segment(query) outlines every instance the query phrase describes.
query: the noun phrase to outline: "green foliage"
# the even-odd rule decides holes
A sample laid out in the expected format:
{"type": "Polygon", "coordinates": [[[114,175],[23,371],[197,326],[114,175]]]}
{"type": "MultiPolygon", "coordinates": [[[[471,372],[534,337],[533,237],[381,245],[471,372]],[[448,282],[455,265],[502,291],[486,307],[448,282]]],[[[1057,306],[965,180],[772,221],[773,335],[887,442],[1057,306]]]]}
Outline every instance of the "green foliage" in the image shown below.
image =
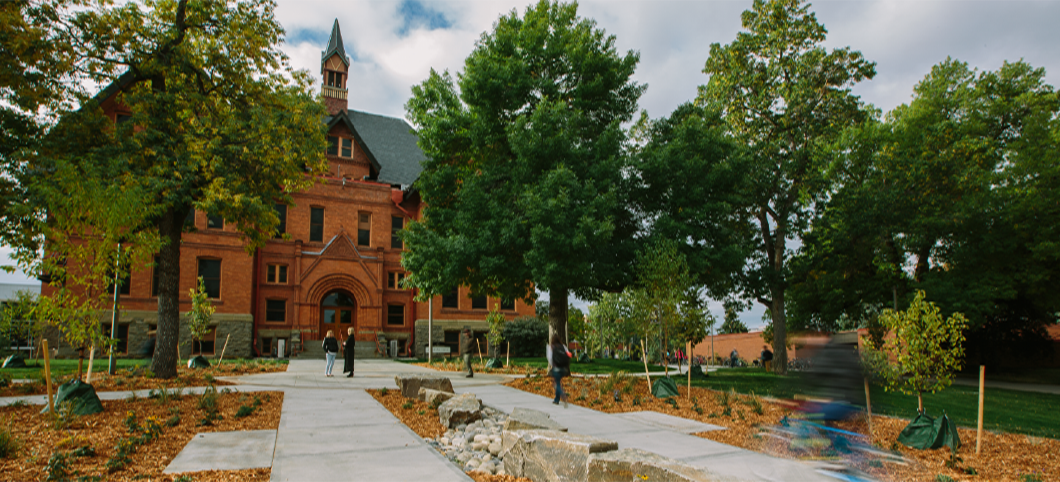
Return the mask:
{"type": "Polygon", "coordinates": [[[242,418],[253,414],[255,410],[255,407],[246,405],[241,405],[235,414],[235,418],[242,418]]]}
{"type": "Polygon", "coordinates": [[[752,9],[742,14],[743,31],[728,45],[713,44],[703,72],[710,76],[708,84],[700,88],[697,103],[722,113],[728,131],[738,143],[749,146],[749,162],[745,168],[750,178],[741,185],[741,202],[734,211],[745,227],[743,234],[754,249],[737,280],[746,298],[758,300],[771,312],[774,332],[775,369],[782,374],[787,366],[785,299],[788,248],[787,240],[797,237],[811,219],[816,201],[823,200],[828,190],[827,164],[823,161],[820,147],[835,141],[843,130],[868,118],[860,102],[850,91],[852,85],[875,76],[875,65],[850,48],[825,49],[826,30],[803,0],[755,0],[752,9]]]}
{"type": "Polygon", "coordinates": [[[179,414],[175,414],[166,420],[165,425],[167,427],[174,427],[180,424],[181,418],[179,414]]]}
{"type": "Polygon", "coordinates": [[[0,372],[0,388],[6,388],[10,386],[12,382],[12,378],[11,375],[5,372],[0,372]]]}
{"type": "Polygon", "coordinates": [[[1044,479],[1041,473],[1030,473],[1026,474],[1020,474],[1020,482],[1044,482],[1044,479]]]}
{"type": "Polygon", "coordinates": [[[515,357],[526,357],[543,356],[548,342],[548,322],[535,317],[521,316],[504,325],[502,335],[511,345],[511,355],[515,357]]]}
{"type": "Polygon", "coordinates": [[[954,479],[946,475],[942,474],[937,474],[936,478],[936,482],[956,482],[954,479]]]}
{"type": "MultiPolygon", "coordinates": [[[[905,313],[885,309],[879,321],[894,334],[893,338],[887,339],[881,347],[874,346],[869,339],[866,347],[871,351],[878,351],[882,354],[867,359],[873,364],[869,367],[885,381],[887,389],[920,396],[924,393],[935,393],[951,385],[955,371],[960,370],[964,351],[963,343],[964,339],[963,332],[968,323],[962,314],[956,313],[945,319],[940,315],[940,309],[932,303],[925,300],[926,294],[920,290],[905,313]]],[[[917,409],[923,409],[922,399],[917,409]]]]}
{"type": "Polygon", "coordinates": [[[191,308],[188,313],[187,318],[187,325],[193,340],[198,341],[202,340],[210,331],[210,322],[215,311],[215,309],[209,299],[205,286],[203,277],[199,276],[197,289],[189,289],[189,297],[191,301],[191,308]]]}
{"type": "Polygon", "coordinates": [[[493,356],[497,356],[501,345],[505,338],[503,334],[504,327],[506,323],[506,318],[499,310],[499,306],[495,304],[494,309],[490,311],[486,318],[489,328],[487,335],[487,340],[493,351],[493,356]]]}
{"type": "Polygon", "coordinates": [[[19,440],[12,432],[9,426],[7,427],[0,427],[0,458],[13,458],[18,454],[21,445],[19,440]]]}
{"type": "Polygon", "coordinates": [[[727,303],[725,306],[725,319],[719,330],[720,334],[742,333],[746,333],[749,331],[747,326],[739,319],[738,312],[735,305],[731,303],[727,303]]]}
{"type": "Polygon", "coordinates": [[[387,395],[389,390],[388,389],[387,387],[382,387],[379,392],[382,396],[386,396],[387,395]]]}
{"type": "Polygon", "coordinates": [[[499,18],[492,31],[482,35],[455,81],[450,72],[435,72],[414,88],[406,107],[407,116],[418,128],[419,144],[427,157],[417,185],[426,206],[422,220],[411,222],[402,235],[408,249],[403,254],[402,264],[409,273],[408,284],[428,293],[444,293],[461,284],[469,285],[474,292],[512,299],[532,299],[535,288],[549,291],[557,318],[549,321],[561,337],[565,334],[568,293],[590,296],[592,289],[613,289],[628,282],[626,268],[633,252],[636,223],[624,193],[625,135],[620,123],[630,120],[645,87],[630,80],[639,59],[637,52],[618,53],[614,36],[609,36],[592,21],[577,16],[577,5],[540,1],[520,15],[514,11],[499,18]]]}
{"type": "Polygon", "coordinates": [[[80,400],[65,400],[54,405],[54,410],[50,415],[50,419],[53,429],[59,431],[68,429],[79,417],[76,410],[80,400]]]}

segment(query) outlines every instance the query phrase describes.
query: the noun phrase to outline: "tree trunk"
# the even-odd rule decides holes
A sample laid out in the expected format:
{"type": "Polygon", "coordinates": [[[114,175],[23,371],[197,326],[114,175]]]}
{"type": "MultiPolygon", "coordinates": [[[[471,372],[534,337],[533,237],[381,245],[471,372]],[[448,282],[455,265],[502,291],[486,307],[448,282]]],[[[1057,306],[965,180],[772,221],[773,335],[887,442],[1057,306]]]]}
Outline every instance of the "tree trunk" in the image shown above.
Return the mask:
{"type": "Polygon", "coordinates": [[[565,343],[567,334],[568,292],[566,288],[555,288],[549,291],[550,298],[549,305],[549,338],[548,342],[551,344],[553,335],[558,335],[561,343],[565,343]]]}
{"type": "Polygon", "coordinates": [[[159,378],[174,378],[177,374],[179,333],[180,329],[179,308],[179,294],[181,234],[187,209],[173,208],[165,213],[159,223],[159,230],[164,243],[159,253],[158,265],[155,269],[159,270],[158,293],[158,322],[155,349],[151,366],[152,372],[159,378]]]}
{"type": "Polygon", "coordinates": [[[783,289],[775,289],[773,295],[773,304],[770,309],[772,318],[774,341],[773,339],[774,356],[773,369],[774,373],[781,375],[786,374],[787,364],[786,339],[786,316],[784,310],[784,294],[783,289]]]}
{"type": "Polygon", "coordinates": [[[918,404],[918,414],[923,414],[924,412],[923,402],[922,398],[922,394],[921,392],[917,392],[918,404]]]}

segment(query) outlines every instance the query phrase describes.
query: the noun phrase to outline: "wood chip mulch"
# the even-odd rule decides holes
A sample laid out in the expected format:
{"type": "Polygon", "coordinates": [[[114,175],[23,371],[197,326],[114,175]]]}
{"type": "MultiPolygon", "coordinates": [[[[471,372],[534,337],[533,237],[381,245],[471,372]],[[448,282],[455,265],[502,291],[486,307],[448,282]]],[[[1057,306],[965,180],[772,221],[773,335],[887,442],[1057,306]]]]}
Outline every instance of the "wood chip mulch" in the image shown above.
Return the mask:
{"type": "MultiPolygon", "coordinates": [[[[17,452],[7,458],[0,458],[0,480],[35,482],[56,474],[56,469],[48,466],[54,454],[67,454],[67,473],[71,481],[84,476],[87,480],[128,481],[134,480],[172,482],[182,474],[161,474],[168,464],[197,433],[273,429],[278,427],[283,399],[283,392],[224,393],[227,389],[220,387],[217,400],[217,413],[223,418],[208,426],[196,426],[206,413],[199,407],[199,395],[187,395],[162,401],[148,398],[102,401],[104,409],[101,413],[74,418],[66,428],[56,428],[51,415],[39,413],[42,407],[30,405],[0,407],[0,431],[7,430],[13,434],[19,447],[17,452]],[[137,423],[145,427],[150,419],[161,425],[161,436],[138,446],[125,467],[110,473],[105,464],[116,454],[118,441],[131,435],[126,423],[129,414],[133,414],[137,423]],[[256,397],[261,403],[250,415],[239,418],[235,416],[241,406],[253,406],[256,397]],[[72,454],[87,446],[94,455],[78,456],[72,454]]],[[[269,481],[271,468],[232,471],[205,471],[186,474],[198,482],[269,481]]]]}
{"type": "MultiPolygon", "coordinates": [[[[280,364],[249,362],[231,362],[205,369],[191,369],[184,366],[178,367],[178,375],[171,379],[149,378],[140,371],[125,369],[119,370],[112,376],[104,372],[93,372],[90,385],[98,392],[144,390],[165,388],[205,386],[211,383],[217,386],[233,385],[233,383],[213,379],[217,377],[235,376],[286,371],[288,364],[280,364]]],[[[29,383],[19,383],[0,389],[0,397],[35,395],[47,394],[47,388],[42,380],[35,380],[29,383]]],[[[62,377],[64,381],[74,378],[76,374],[62,377]]],[[[53,384],[52,391],[57,389],[53,384]]]]}
{"type": "MultiPolygon", "coordinates": [[[[723,443],[780,457],[806,460],[821,458],[816,454],[792,449],[786,441],[764,435],[764,427],[777,426],[783,417],[793,414],[789,406],[781,401],[693,387],[690,398],[685,385],[680,385],[675,409],[671,404],[652,396],[643,377],[622,381],[605,390],[606,377],[575,377],[563,378],[563,384],[571,403],[607,413],[618,413],[649,410],[725,427],[727,430],[705,432],[694,435],[723,443]],[[619,389],[619,402],[614,399],[614,389],[619,389]],[[761,405],[761,413],[757,413],[754,399],[761,405]]],[[[872,441],[876,447],[888,451],[897,451],[907,462],[903,465],[868,458],[853,463],[854,467],[882,480],[897,482],[933,482],[943,475],[960,482],[987,481],[1031,482],[1060,480],[1060,440],[1016,434],[984,432],[981,455],[975,455],[975,429],[958,429],[963,444],[954,467],[946,466],[951,459],[949,449],[917,450],[895,443],[898,434],[910,420],[874,415],[872,441]]],[[[551,377],[532,377],[511,381],[507,386],[549,397],[555,395],[551,377]]],[[[867,417],[835,425],[839,429],[868,434],[867,417]]]]}
{"type": "MultiPolygon", "coordinates": [[[[391,412],[396,417],[418,435],[424,438],[438,438],[446,432],[446,428],[441,423],[436,409],[425,402],[414,399],[403,398],[399,390],[376,390],[370,389],[366,391],[391,412]]],[[[467,474],[477,482],[533,482],[529,479],[513,477],[509,475],[494,475],[477,471],[467,472],[467,474]]]]}

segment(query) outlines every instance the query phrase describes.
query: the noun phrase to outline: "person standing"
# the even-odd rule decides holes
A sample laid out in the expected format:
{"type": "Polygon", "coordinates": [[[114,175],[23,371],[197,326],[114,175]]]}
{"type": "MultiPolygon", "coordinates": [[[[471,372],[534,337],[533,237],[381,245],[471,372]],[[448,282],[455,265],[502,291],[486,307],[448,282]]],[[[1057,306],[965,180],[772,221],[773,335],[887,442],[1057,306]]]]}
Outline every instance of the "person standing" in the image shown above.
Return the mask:
{"type": "Polygon", "coordinates": [[[734,348],[730,354],[730,367],[735,368],[738,366],[739,360],[739,355],[737,349],[734,348]]]}
{"type": "Polygon", "coordinates": [[[328,330],[325,338],[323,341],[322,346],[325,352],[326,360],[326,366],[325,373],[326,377],[333,377],[332,371],[337,353],[339,349],[339,345],[334,335],[332,330],[328,330]]]}
{"type": "Polygon", "coordinates": [[[466,373],[465,377],[470,378],[474,375],[472,366],[471,355],[473,344],[473,337],[469,327],[465,326],[462,331],[460,337],[460,352],[463,357],[466,373]]]}
{"type": "Polygon", "coordinates": [[[348,338],[343,342],[344,354],[344,364],[343,373],[348,373],[347,378],[353,377],[354,373],[354,365],[355,347],[354,330],[352,326],[348,330],[348,338]]]}
{"type": "Polygon", "coordinates": [[[559,404],[561,400],[565,409],[568,405],[567,396],[562,387],[561,381],[564,376],[569,373],[570,360],[571,356],[569,352],[561,342],[560,336],[554,332],[551,342],[546,349],[546,357],[551,368],[550,373],[554,380],[555,395],[553,404],[559,404]]]}

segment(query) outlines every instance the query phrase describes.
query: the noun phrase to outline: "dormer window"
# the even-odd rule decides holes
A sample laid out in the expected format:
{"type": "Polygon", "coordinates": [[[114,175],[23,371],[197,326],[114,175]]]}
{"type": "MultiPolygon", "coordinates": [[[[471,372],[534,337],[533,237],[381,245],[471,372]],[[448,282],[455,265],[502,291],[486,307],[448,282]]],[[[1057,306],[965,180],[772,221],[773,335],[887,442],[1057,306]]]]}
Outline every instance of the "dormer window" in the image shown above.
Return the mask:
{"type": "Polygon", "coordinates": [[[344,158],[353,158],[353,145],[352,140],[353,139],[335,136],[328,136],[327,140],[328,142],[327,155],[336,156],[344,158]]]}

